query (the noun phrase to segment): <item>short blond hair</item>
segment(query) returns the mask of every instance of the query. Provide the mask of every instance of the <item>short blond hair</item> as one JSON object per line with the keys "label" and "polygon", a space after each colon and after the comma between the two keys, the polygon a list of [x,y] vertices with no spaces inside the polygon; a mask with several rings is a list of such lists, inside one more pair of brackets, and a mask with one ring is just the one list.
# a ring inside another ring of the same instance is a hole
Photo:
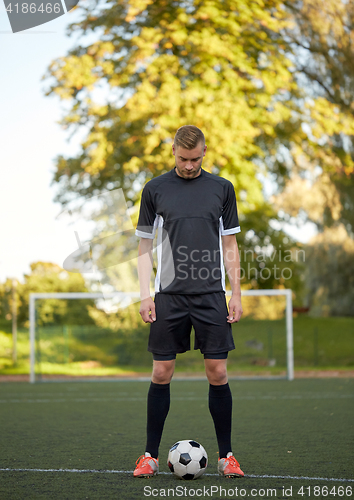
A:
{"label": "short blond hair", "polygon": [[179,146],[186,149],[191,150],[197,147],[198,143],[202,143],[204,148],[205,142],[205,137],[202,131],[197,127],[193,125],[185,125],[178,129],[174,138],[174,143],[175,147]]}

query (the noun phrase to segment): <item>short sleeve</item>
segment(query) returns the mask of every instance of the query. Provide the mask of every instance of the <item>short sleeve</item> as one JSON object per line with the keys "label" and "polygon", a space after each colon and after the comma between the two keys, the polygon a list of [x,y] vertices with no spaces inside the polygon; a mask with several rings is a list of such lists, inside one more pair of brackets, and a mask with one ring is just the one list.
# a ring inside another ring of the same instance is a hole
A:
{"label": "short sleeve", "polygon": [[136,236],[144,238],[154,239],[156,230],[157,216],[155,209],[152,195],[150,190],[148,184],[144,188],[142,194],[139,216],[136,232],[135,231]]}
{"label": "short sleeve", "polygon": [[239,224],[237,209],[236,198],[234,188],[231,182],[227,182],[224,192],[225,192],[224,202],[222,210],[221,225],[221,235],[226,235],[235,234],[241,231]]}

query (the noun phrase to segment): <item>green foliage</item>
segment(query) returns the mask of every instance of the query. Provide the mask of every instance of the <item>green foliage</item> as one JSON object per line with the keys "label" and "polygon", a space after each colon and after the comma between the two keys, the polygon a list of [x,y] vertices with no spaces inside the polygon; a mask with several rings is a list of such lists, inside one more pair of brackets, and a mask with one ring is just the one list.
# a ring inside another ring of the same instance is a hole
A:
{"label": "green foliage", "polygon": [[[287,2],[259,0],[253,2],[212,0],[181,2],[131,0],[127,2],[117,0],[98,11],[96,5],[91,5],[82,21],[70,25],[68,32],[102,30],[104,34],[101,39],[87,46],[77,46],[67,55],[52,62],[44,78],[54,77],[54,82],[46,92],[71,102],[72,108],[61,121],[64,128],[89,124],[91,128],[80,155],[74,158],[58,157],[54,180],[60,189],[57,199],[65,204],[71,191],[83,196],[122,186],[128,198],[135,202],[139,196],[133,184],[137,179],[140,186],[148,179],[172,167],[171,140],[177,128],[185,123],[194,123],[206,132],[208,148],[205,167],[230,179],[240,195],[241,212],[247,214],[263,204],[263,195],[259,175],[274,174],[280,189],[292,172],[305,172],[309,165],[320,166],[323,172],[331,174],[334,185],[340,193],[343,219],[350,217],[348,184],[354,171],[350,139],[354,130],[350,86],[353,70],[349,30],[353,15],[353,4],[323,0],[320,8],[310,0],[303,2]],[[110,96],[104,104],[95,102],[93,90],[104,83]]]}
{"label": "green foliage", "polygon": [[[51,263],[38,262],[31,264],[31,268],[32,274],[24,276],[25,280],[23,287],[24,296],[22,305],[19,310],[19,321],[25,323],[28,318],[29,293],[34,292],[44,293],[47,292],[84,292],[88,291],[83,278],[79,273],[68,273],[59,266]],[[65,324],[68,322],[75,324],[95,324],[88,312],[87,308],[83,310],[80,303],[74,300],[52,299],[46,299],[37,303],[36,316],[36,321],[38,325],[51,324]],[[95,301],[88,299],[83,300],[87,306],[93,306]]]}
{"label": "green foliage", "polygon": [[[78,273],[68,273],[56,264],[52,263],[39,261],[31,264],[31,274],[24,275],[24,283],[17,282],[16,290],[17,320],[19,325],[28,326],[29,310],[29,293],[36,293],[65,292],[88,292],[82,275]],[[83,299],[84,301],[56,299],[45,299],[47,300],[37,302],[36,313],[36,320],[38,325],[51,324],[94,324],[94,321],[89,314],[89,306],[95,308],[94,300]],[[0,285],[0,317],[8,320],[12,319],[12,280],[7,279],[5,283]],[[82,306],[82,302],[86,303],[87,308],[83,310]]]}
{"label": "green foliage", "polygon": [[353,239],[349,237],[344,227],[340,226],[336,228],[327,228],[324,232],[317,235],[307,247],[307,261],[306,278],[308,290],[309,303],[312,315],[335,316],[354,316],[354,243]]}
{"label": "green foliage", "polygon": [[334,368],[340,366],[353,369],[354,365],[354,359],[352,346],[354,339],[354,322],[353,318],[347,317],[328,317],[324,318],[310,317],[299,315],[294,321],[294,338],[295,370],[305,367],[328,368]]}
{"label": "green foliage", "polygon": [[[292,24],[285,27],[285,33],[294,52],[299,56],[293,59],[295,67],[294,75],[298,85],[308,88],[306,95],[307,99],[303,101],[304,109],[302,117],[305,134],[295,145],[293,157],[295,170],[304,178],[309,178],[309,172],[317,167],[313,183],[322,184],[322,177],[331,179],[330,191],[334,188],[337,198],[334,204],[333,196],[328,196],[322,201],[321,215],[316,217],[309,213],[309,219],[314,221],[321,230],[325,227],[340,222],[344,224],[348,232],[353,234],[354,230],[353,206],[354,194],[354,120],[353,107],[354,69],[354,54],[352,40],[354,13],[354,1],[319,0],[306,0],[304,1],[286,1],[285,5],[293,20]],[[335,204],[336,210],[332,211]]]}
{"label": "green foliage", "polygon": [[[123,329],[116,331],[100,328],[94,325],[70,325],[56,326],[46,325],[37,328],[36,357],[36,373],[45,375],[56,374],[79,376],[93,376],[118,375],[124,373],[141,372],[150,373],[151,369],[152,355],[147,350],[149,327],[143,325],[135,330]],[[296,369],[349,369],[354,367],[354,359],[351,347],[353,342],[353,318],[314,318],[306,316],[294,317],[294,348]],[[272,320],[255,320],[251,318],[243,318],[239,324],[233,325],[233,331],[236,349],[229,354],[228,365],[230,373],[279,374],[284,375],[286,368],[286,340],[284,319]],[[15,368],[12,364],[11,354],[12,344],[10,322],[1,322],[0,327],[0,374],[29,373],[29,338],[27,330],[20,328],[18,334],[18,363]],[[199,351],[193,350],[177,356],[176,371],[191,372],[204,372],[203,358]],[[270,367],[270,361],[275,359],[275,365]],[[334,337],[333,332],[338,332]]]}
{"label": "green foliage", "polygon": [[[262,186],[256,175],[262,170],[255,160],[262,159],[271,148],[276,148],[276,127],[290,119],[292,105],[289,97],[296,88],[290,68],[291,62],[285,54],[281,31],[287,23],[281,1],[223,1],[217,0],[169,3],[165,0],[154,2],[118,1],[103,8],[97,16],[93,9],[83,21],[70,26],[69,31],[103,29],[105,34],[100,40],[86,47],[80,46],[52,63],[46,76],[53,76],[55,81],[46,94],[54,93],[72,102],[72,108],[62,121],[64,128],[89,121],[91,129],[79,157],[66,159],[58,157],[54,181],[61,184],[57,199],[64,204],[70,191],[86,196],[106,188],[122,187],[130,200],[137,201],[139,190],[132,189],[133,182],[138,178],[140,186],[149,178],[172,168],[171,141],[177,127],[192,122],[204,130],[207,137],[208,153],[205,159],[205,168],[230,179],[238,192],[243,194],[239,201],[241,212],[251,212],[263,203]],[[111,94],[124,97],[100,106],[92,99],[93,86],[105,82]],[[263,137],[262,146],[256,142],[258,137]]]}
{"label": "green foliage", "polygon": [[245,289],[266,289],[291,288],[294,293],[295,304],[301,304],[303,299],[303,286],[305,261],[303,245],[294,241],[280,229],[280,224],[273,225],[268,222],[275,218],[275,213],[269,205],[265,204],[259,209],[253,211],[246,216],[242,215],[240,223],[242,228],[241,233],[237,234],[237,240],[239,244],[242,284]]}
{"label": "green foliage", "polygon": [[[267,279],[263,267],[273,267],[273,260],[257,261],[263,247],[268,254],[274,255],[274,249],[295,254],[302,249],[282,232],[280,223],[311,220],[322,230],[327,226],[343,223],[349,233],[353,231],[354,122],[352,102],[354,69],[354,57],[351,37],[354,15],[354,3],[333,0],[284,2],[279,0],[194,0],[169,2],[165,0],[116,0],[103,6],[93,2],[88,7],[79,5],[83,13],[82,20],[69,26],[68,33],[101,31],[98,40],[87,45],[77,45],[68,54],[53,61],[43,79],[53,79],[45,95],[56,95],[71,106],[61,121],[63,128],[75,131],[84,124],[90,129],[78,156],[66,158],[58,155],[53,181],[58,187],[56,200],[65,205],[74,193],[83,199],[106,190],[122,188],[129,203],[137,205],[143,183],[173,167],[171,145],[176,128],[191,122],[204,130],[208,147],[203,167],[228,179],[235,185],[243,233],[238,237],[243,250],[251,250],[242,264],[246,277],[242,283],[247,287],[257,288],[292,287],[299,303],[303,301],[304,264],[294,259],[289,264],[282,261],[277,251],[274,258],[280,276],[286,267],[288,279],[277,279],[274,271]],[[264,180],[273,185],[274,197],[268,201],[263,191]],[[95,88],[107,89],[106,102],[95,101]],[[249,277],[247,273],[250,260],[257,263],[259,273]],[[315,287],[318,280],[314,275],[311,287]]]}
{"label": "green foliage", "polygon": [[0,319],[0,368],[3,373],[12,373],[25,374],[29,373],[29,339],[28,330],[21,327],[19,327],[17,334],[17,361],[16,365],[13,364],[12,355],[13,340],[12,337],[12,326],[11,321]]}

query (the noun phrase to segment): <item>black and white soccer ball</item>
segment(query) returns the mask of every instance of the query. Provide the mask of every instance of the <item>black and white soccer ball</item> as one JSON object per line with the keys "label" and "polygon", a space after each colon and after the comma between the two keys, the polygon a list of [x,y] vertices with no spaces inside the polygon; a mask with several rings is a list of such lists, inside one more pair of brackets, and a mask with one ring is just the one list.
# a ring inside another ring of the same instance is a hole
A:
{"label": "black and white soccer ball", "polygon": [[198,479],[205,471],[207,466],[208,460],[207,454],[203,446],[194,440],[183,440],[177,442],[170,448],[168,456],[167,463],[171,471],[176,477],[188,480]]}

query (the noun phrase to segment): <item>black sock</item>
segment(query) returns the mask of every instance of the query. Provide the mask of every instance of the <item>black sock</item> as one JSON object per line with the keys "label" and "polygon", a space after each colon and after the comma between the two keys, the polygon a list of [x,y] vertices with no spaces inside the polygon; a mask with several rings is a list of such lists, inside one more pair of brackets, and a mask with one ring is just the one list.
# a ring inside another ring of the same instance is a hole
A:
{"label": "black sock", "polygon": [[232,451],[231,444],[232,407],[232,397],[230,388],[228,383],[218,386],[210,384],[209,387],[209,409],[214,422],[215,429],[219,448],[219,458],[225,458],[228,452]]}
{"label": "black sock", "polygon": [[158,384],[151,382],[151,384],[148,392],[147,407],[147,442],[145,451],[149,452],[153,458],[158,458],[158,451],[164,425],[170,406],[170,384]]}

